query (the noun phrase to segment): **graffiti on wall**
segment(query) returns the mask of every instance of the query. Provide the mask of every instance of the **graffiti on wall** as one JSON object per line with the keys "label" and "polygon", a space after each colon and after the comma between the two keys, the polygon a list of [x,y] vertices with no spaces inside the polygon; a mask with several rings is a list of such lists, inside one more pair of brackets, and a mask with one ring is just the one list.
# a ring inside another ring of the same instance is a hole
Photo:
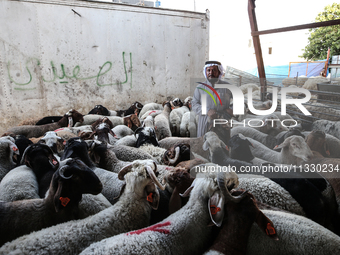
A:
{"label": "graffiti on wall", "polygon": [[[67,74],[65,70],[66,69],[64,64],[60,64],[61,71],[58,75],[58,72],[56,66],[53,61],[50,61],[51,68],[52,72],[52,77],[48,79],[41,75],[41,77],[35,77],[46,83],[53,82],[58,82],[62,84],[68,83],[72,81],[77,81],[94,80],[97,86],[101,87],[106,86],[120,85],[130,83],[130,87],[132,87],[132,53],[129,53],[130,66],[127,68],[125,57],[125,52],[122,52],[123,64],[125,80],[120,82],[117,78],[115,83],[106,83],[102,82],[102,78],[109,74],[113,69],[113,64],[111,61],[107,61],[102,65],[100,67],[98,73],[85,77],[81,76],[81,69],[79,65],[74,67],[71,74]],[[15,84],[14,90],[33,90],[37,87],[28,87],[33,81],[34,83],[34,78],[30,69],[27,62],[25,68],[28,75],[28,79],[24,82],[17,82],[11,73],[11,67],[10,60],[7,64],[7,68],[9,80]],[[36,58],[36,65],[41,68],[40,61]],[[130,74],[130,80],[129,77],[129,72]]]}

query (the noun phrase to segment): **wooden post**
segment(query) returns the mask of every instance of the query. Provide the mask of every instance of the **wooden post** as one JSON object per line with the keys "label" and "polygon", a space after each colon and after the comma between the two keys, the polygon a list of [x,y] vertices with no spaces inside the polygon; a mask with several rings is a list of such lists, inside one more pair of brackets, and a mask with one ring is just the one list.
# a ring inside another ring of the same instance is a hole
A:
{"label": "wooden post", "polygon": [[324,69],[323,74],[324,78],[325,77],[327,76],[327,72],[329,60],[330,54],[330,48],[328,48],[327,57],[327,58]]}
{"label": "wooden post", "polygon": [[[259,75],[261,88],[261,100],[264,101],[265,99],[265,95],[267,91],[266,77],[265,72],[263,60],[261,47],[259,35],[252,35],[255,52]],[[248,12],[250,23],[252,33],[258,31],[257,22],[255,12],[255,0],[248,0]]]}

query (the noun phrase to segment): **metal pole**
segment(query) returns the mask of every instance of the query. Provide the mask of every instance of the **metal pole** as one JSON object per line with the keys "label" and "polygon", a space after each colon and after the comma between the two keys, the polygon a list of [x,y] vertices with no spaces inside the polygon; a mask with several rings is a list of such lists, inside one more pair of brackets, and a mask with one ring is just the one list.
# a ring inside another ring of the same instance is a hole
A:
{"label": "metal pole", "polygon": [[261,100],[264,101],[265,99],[265,95],[267,91],[266,78],[263,60],[261,47],[259,35],[253,35],[253,33],[258,31],[257,22],[255,12],[255,0],[248,0],[248,12],[250,23],[252,34],[253,41],[255,52],[258,69],[260,81],[261,89]]}

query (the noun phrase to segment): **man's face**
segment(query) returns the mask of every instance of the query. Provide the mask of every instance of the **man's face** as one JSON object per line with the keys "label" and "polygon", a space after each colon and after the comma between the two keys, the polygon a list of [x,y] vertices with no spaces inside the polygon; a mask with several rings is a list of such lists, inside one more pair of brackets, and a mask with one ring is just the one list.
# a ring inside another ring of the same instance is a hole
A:
{"label": "man's face", "polygon": [[215,79],[219,78],[220,72],[218,69],[218,66],[214,65],[216,66],[210,66],[206,68],[206,75],[208,79],[208,80]]}

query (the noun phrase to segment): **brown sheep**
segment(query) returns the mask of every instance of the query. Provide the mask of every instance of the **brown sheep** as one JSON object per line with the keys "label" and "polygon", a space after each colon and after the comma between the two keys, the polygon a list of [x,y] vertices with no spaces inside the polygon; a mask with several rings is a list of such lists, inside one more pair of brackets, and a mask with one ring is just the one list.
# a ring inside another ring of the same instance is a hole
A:
{"label": "brown sheep", "polygon": [[72,109],[66,113],[60,121],[53,123],[37,126],[32,125],[20,126],[13,127],[7,130],[4,135],[8,134],[13,133],[17,135],[23,135],[27,137],[27,138],[43,136],[46,132],[51,131],[53,131],[62,127],[73,126],[74,123],[83,121],[83,115],[77,111]]}

